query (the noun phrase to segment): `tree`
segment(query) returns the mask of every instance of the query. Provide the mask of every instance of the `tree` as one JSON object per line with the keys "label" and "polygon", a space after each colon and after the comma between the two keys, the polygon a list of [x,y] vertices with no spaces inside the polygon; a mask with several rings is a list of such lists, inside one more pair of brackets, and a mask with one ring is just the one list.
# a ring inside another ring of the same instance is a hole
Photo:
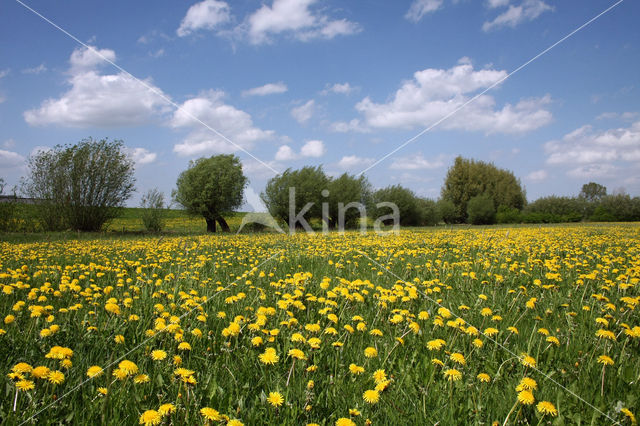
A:
{"label": "tree", "polygon": [[494,207],[493,201],[489,195],[485,194],[481,194],[470,199],[467,205],[467,209],[468,221],[474,225],[485,224],[491,224],[495,222],[495,217],[496,211]]}
{"label": "tree", "polygon": [[604,186],[594,182],[590,182],[583,185],[581,191],[579,195],[580,197],[585,199],[590,202],[594,202],[601,201],[603,197],[607,196],[607,188]]}
{"label": "tree", "polygon": [[200,158],[189,163],[189,168],[181,173],[177,180],[177,188],[173,193],[174,200],[187,209],[190,213],[203,216],[206,222],[208,232],[216,232],[216,222],[220,225],[223,231],[231,230],[223,216],[232,212],[243,204],[243,193],[248,181],[243,173],[240,159],[233,154],[212,156],[208,158]]}
{"label": "tree", "polygon": [[442,220],[447,224],[455,223],[456,219],[456,211],[455,206],[452,201],[441,199],[436,203]]}
{"label": "tree", "polygon": [[[358,207],[362,207],[366,216],[366,209],[370,208],[371,186],[364,174],[358,177],[345,173],[337,178],[329,180],[327,188],[329,193],[324,202],[328,204],[329,222],[329,227],[334,229],[340,221],[340,210],[344,215],[342,224],[346,227],[353,227],[358,225],[358,220],[361,216],[361,212]],[[348,205],[351,203],[358,203],[354,204]],[[339,208],[342,204],[342,209]]]}
{"label": "tree", "polygon": [[[322,191],[328,188],[329,179],[320,166],[307,166],[297,170],[287,169],[281,174],[274,177],[269,180],[261,197],[271,215],[289,224],[290,218],[290,202],[293,206],[296,214],[302,213],[306,219],[322,217]],[[304,209],[309,203],[313,203],[305,212]]]}
{"label": "tree", "polygon": [[156,188],[147,191],[141,198],[142,218],[143,225],[147,231],[160,232],[164,227],[164,194]]}
{"label": "tree", "polygon": [[450,201],[455,205],[456,222],[465,222],[467,218],[467,204],[471,198],[483,194],[491,199],[495,208],[502,205],[520,210],[526,205],[526,196],[520,182],[511,171],[500,169],[490,163],[457,157],[453,165],[448,171],[441,193],[442,199]]}
{"label": "tree", "polygon": [[126,154],[122,140],[109,141],[104,139],[98,141],[88,138],[74,145],[56,146],[50,150],[43,150],[31,155],[28,162],[29,174],[23,182],[23,191],[28,195],[39,200],[37,206],[40,218],[47,229],[52,230],[70,228],[85,231],[98,231],[106,221],[116,217],[120,209],[135,189],[134,161]]}
{"label": "tree", "polygon": [[[398,208],[400,216],[400,225],[407,226],[416,226],[421,224],[422,216],[418,199],[412,191],[399,185],[395,185],[375,191],[374,198],[375,203],[388,202],[395,204]],[[377,208],[376,214],[377,218],[389,213],[388,207]]]}
{"label": "tree", "polygon": [[442,218],[440,211],[438,207],[438,203],[430,199],[418,198],[418,206],[421,212],[421,220],[420,225],[433,226],[439,224]]}

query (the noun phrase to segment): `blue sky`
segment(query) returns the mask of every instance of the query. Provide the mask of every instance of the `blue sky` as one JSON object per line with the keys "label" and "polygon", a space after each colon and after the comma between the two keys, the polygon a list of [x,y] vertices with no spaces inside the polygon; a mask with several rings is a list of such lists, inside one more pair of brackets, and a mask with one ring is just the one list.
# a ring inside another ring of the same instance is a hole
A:
{"label": "blue sky", "polygon": [[[246,198],[252,203],[275,171],[321,164],[329,174],[365,172],[375,188],[399,183],[426,197],[437,198],[447,170],[457,155],[488,161],[513,171],[526,187],[529,200],[548,195],[575,195],[583,183],[593,181],[640,196],[640,51],[639,2],[625,0],[585,28],[502,82],[510,73],[616,2],[612,1],[491,0],[337,1],[308,0],[168,1],[105,2],[33,0],[24,3],[91,48],[86,48],[18,2],[5,0],[0,9],[0,175],[13,186],[26,174],[26,160],[32,152],[59,144],[74,143],[86,137],[122,139],[135,161],[138,193],[128,204],[136,205],[142,192],[155,186],[168,195],[191,158],[233,152],[241,158],[250,183]],[[377,161],[445,116],[449,117],[394,154]]]}

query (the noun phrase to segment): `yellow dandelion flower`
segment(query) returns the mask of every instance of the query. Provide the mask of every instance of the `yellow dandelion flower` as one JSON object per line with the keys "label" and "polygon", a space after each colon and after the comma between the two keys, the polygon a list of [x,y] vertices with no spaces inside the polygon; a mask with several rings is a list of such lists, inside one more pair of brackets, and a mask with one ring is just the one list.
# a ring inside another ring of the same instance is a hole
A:
{"label": "yellow dandelion flower", "polygon": [[522,353],[521,356],[520,361],[523,365],[527,367],[534,368],[536,367],[536,360],[532,357],[525,353]]}
{"label": "yellow dandelion flower", "polygon": [[448,357],[454,362],[461,365],[465,365],[466,363],[466,361],[464,355],[460,353],[453,353]]}
{"label": "yellow dandelion flower", "polygon": [[445,378],[447,379],[451,382],[455,381],[459,381],[462,377],[462,373],[456,369],[448,369],[443,372]]}
{"label": "yellow dandelion flower", "polygon": [[291,349],[288,351],[288,355],[295,359],[304,360],[308,359],[307,358],[303,351],[299,349],[297,349],[293,348],[295,349]]}
{"label": "yellow dandelion flower", "polygon": [[157,361],[159,361],[164,359],[168,356],[167,355],[166,351],[158,349],[159,350],[154,350],[151,352],[151,356],[152,360]]}
{"label": "yellow dandelion flower", "polygon": [[22,362],[17,364],[12,367],[12,371],[15,373],[29,373],[33,370],[32,366],[24,362]]}
{"label": "yellow dandelion flower", "polygon": [[201,415],[207,420],[212,421],[218,421],[222,420],[222,417],[218,411],[212,408],[208,407],[205,407],[200,410]]}
{"label": "yellow dandelion flower", "polygon": [[92,366],[88,368],[86,375],[90,378],[92,378],[100,376],[102,373],[103,375],[103,371],[102,367],[98,366]]}
{"label": "yellow dandelion flower", "polygon": [[118,344],[123,344],[125,341],[125,337],[122,335],[116,335],[114,339],[115,343]]}
{"label": "yellow dandelion flower", "polygon": [[283,404],[284,400],[283,396],[278,392],[270,392],[268,397],[267,400],[268,403],[277,408],[281,406]]}
{"label": "yellow dandelion flower", "polygon": [[48,375],[50,371],[49,367],[43,366],[39,366],[34,368],[31,372],[32,376],[37,378],[40,379],[45,379]]}
{"label": "yellow dandelion flower", "polygon": [[440,360],[436,358],[433,358],[431,361],[432,364],[435,365],[440,366],[440,367],[444,366],[444,363]]}
{"label": "yellow dandelion flower", "polygon": [[368,403],[371,404],[376,404],[379,400],[379,392],[375,390],[366,390],[363,394],[363,400]]}
{"label": "yellow dandelion flower", "polygon": [[636,418],[634,414],[627,408],[622,408],[621,411],[631,422],[632,426],[633,425],[637,424]]}
{"label": "yellow dandelion flower", "polygon": [[158,413],[162,416],[166,416],[170,414],[175,411],[176,408],[174,404],[170,403],[166,403],[161,405],[158,409]]}
{"label": "yellow dandelion flower", "polygon": [[542,401],[538,403],[536,407],[538,412],[539,412],[544,415],[548,414],[552,416],[556,416],[558,414],[557,410],[553,404],[551,402],[547,401]]}
{"label": "yellow dandelion flower", "polygon": [[273,348],[270,347],[265,349],[264,353],[259,355],[259,359],[263,364],[270,365],[277,363],[279,359],[279,357],[276,352],[277,351]]}
{"label": "yellow dandelion flower", "polygon": [[31,390],[35,388],[35,385],[33,381],[22,379],[15,383],[15,385],[18,390],[26,392],[26,391]]}
{"label": "yellow dandelion flower", "polygon": [[149,382],[150,380],[149,376],[145,374],[139,374],[134,377],[134,383],[139,384],[141,384]]}
{"label": "yellow dandelion flower", "polygon": [[492,337],[498,334],[499,330],[495,328],[491,327],[487,328],[486,328],[483,333],[484,334],[487,336]]}
{"label": "yellow dandelion flower", "polygon": [[364,367],[356,365],[357,364],[352,363],[349,365],[349,369],[352,375],[358,375],[364,372],[365,371]]}
{"label": "yellow dandelion flower", "polygon": [[365,347],[364,353],[365,357],[369,358],[373,358],[377,357],[378,353],[377,349],[373,347],[367,347],[366,349]]}
{"label": "yellow dandelion flower", "polygon": [[617,340],[615,335],[613,332],[609,330],[600,329],[595,333],[596,337],[602,338],[610,340],[615,341]]}
{"label": "yellow dandelion flower", "polygon": [[605,365],[613,365],[614,363],[613,359],[606,355],[602,355],[598,357],[597,362],[602,364]]}
{"label": "yellow dandelion flower", "polygon": [[187,342],[181,342],[178,346],[178,350],[189,351],[191,350],[191,345]]}
{"label": "yellow dandelion flower", "polygon": [[530,405],[534,403],[535,399],[532,392],[528,390],[523,390],[519,392],[517,397],[518,401],[524,405]]}
{"label": "yellow dandelion flower", "polygon": [[481,382],[485,382],[486,383],[490,382],[491,379],[489,375],[485,373],[480,373],[477,375],[477,379]]}
{"label": "yellow dandelion flower", "polygon": [[154,426],[160,424],[162,418],[158,411],[154,410],[147,410],[140,416],[139,420],[139,424],[146,426]]}
{"label": "yellow dandelion flower", "polygon": [[349,418],[342,417],[337,420],[336,419],[335,426],[356,426],[356,423],[354,422]]}
{"label": "yellow dandelion flower", "polygon": [[431,351],[437,351],[441,349],[442,347],[446,345],[446,341],[442,339],[437,339],[427,342],[427,349]]}
{"label": "yellow dandelion flower", "polygon": [[381,382],[386,380],[386,373],[384,369],[378,369],[373,373],[372,378],[373,378],[375,383],[377,384]]}
{"label": "yellow dandelion flower", "polygon": [[514,389],[518,392],[522,391],[523,390],[537,390],[537,383],[534,379],[527,377],[523,377],[517,387]]}
{"label": "yellow dandelion flower", "polygon": [[47,377],[47,380],[51,383],[55,385],[61,384],[63,383],[65,379],[65,375],[61,371],[55,370],[56,371],[51,371]]}
{"label": "yellow dandelion flower", "polygon": [[127,375],[133,375],[137,373],[138,372],[138,368],[136,364],[131,361],[127,360],[122,360],[118,365],[118,369],[125,373]]}
{"label": "yellow dandelion flower", "polygon": [[244,423],[237,419],[232,419],[227,422],[227,426],[244,426]]}

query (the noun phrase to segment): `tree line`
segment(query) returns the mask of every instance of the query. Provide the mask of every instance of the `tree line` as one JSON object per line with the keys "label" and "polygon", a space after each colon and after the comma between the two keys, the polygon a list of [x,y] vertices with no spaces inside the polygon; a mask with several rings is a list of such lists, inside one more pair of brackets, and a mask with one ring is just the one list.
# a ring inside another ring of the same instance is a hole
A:
{"label": "tree line", "polygon": [[[392,185],[375,190],[364,175],[357,176],[346,173],[335,177],[327,175],[321,166],[306,166],[296,170],[288,169],[269,180],[260,196],[272,217],[286,224],[295,215],[333,229],[339,225],[348,228],[361,226],[363,217],[389,218],[391,212],[397,212],[401,226],[424,226],[446,224],[540,223],[588,221],[640,221],[640,197],[631,198],[628,194],[608,194],[606,187],[594,182],[586,183],[579,194],[573,197],[547,196],[528,204],[521,181],[509,170],[501,169],[490,163],[457,157],[448,171],[438,200],[419,197],[413,191],[400,185]],[[38,200],[35,206],[43,230],[64,230],[99,231],[107,221],[116,217],[135,190],[134,163],[127,154],[122,141],[96,140],[90,138],[73,145],[57,146],[52,149],[31,154],[28,161],[28,175],[22,180],[21,189],[24,194]],[[187,169],[179,174],[171,199],[192,214],[204,217],[209,232],[230,230],[225,217],[242,206],[248,180],[236,155],[217,155],[191,161]],[[144,193],[141,199],[143,225],[149,230],[160,231],[163,227],[164,194],[155,188]],[[11,219],[16,204],[5,199],[0,205],[0,230],[11,230]],[[4,180],[0,177],[0,195],[5,187]]]}

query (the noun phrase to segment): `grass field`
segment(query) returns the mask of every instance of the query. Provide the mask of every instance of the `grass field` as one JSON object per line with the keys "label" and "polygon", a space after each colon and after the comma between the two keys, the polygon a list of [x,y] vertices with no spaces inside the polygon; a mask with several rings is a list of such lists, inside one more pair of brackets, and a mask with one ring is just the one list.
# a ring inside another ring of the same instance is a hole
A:
{"label": "grass field", "polygon": [[279,234],[154,236],[109,234],[74,238],[42,235],[0,243],[0,364],[2,371],[0,418],[3,424],[277,424],[413,424],[635,424],[640,402],[640,229],[637,224],[534,227],[405,230],[396,235],[348,234],[284,236]]}

